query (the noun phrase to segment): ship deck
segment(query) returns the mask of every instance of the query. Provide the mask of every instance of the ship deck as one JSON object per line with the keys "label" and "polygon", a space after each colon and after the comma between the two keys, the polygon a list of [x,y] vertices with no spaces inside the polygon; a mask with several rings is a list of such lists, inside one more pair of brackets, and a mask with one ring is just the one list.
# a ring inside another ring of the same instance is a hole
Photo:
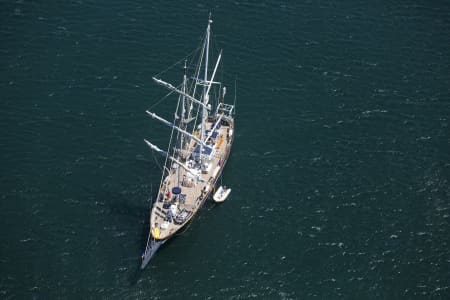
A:
{"label": "ship deck", "polygon": [[[173,163],[168,175],[162,182],[156,201],[154,202],[150,218],[151,233],[154,239],[159,240],[163,240],[168,238],[174,234],[186,224],[193,217],[215,187],[215,184],[222,171],[228,157],[231,147],[233,139],[233,124],[222,125],[219,129],[216,129],[217,134],[213,140],[213,150],[210,155],[211,159],[208,167],[206,173],[201,172],[189,163],[189,157],[186,164],[192,173],[177,165]],[[196,141],[192,140],[186,152],[191,154],[197,145]],[[212,122],[206,122],[206,128],[209,129],[215,124]],[[197,173],[203,180],[198,182],[193,174]],[[175,187],[182,189],[173,193]]]}

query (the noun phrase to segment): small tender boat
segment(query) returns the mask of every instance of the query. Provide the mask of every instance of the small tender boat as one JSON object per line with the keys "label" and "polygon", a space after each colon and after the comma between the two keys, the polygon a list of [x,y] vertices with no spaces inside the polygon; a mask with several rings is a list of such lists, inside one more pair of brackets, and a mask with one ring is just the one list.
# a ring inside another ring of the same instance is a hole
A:
{"label": "small tender boat", "polygon": [[230,194],[231,190],[231,188],[228,188],[220,186],[214,195],[213,198],[215,202],[221,202],[225,201],[229,194]]}

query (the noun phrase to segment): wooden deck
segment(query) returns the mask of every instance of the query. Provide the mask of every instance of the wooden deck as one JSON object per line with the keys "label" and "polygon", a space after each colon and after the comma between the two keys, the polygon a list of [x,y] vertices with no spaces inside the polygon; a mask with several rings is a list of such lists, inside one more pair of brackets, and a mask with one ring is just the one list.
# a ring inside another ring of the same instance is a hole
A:
{"label": "wooden deck", "polygon": [[[174,234],[186,224],[190,221],[215,187],[215,184],[223,169],[229,154],[233,140],[233,123],[227,127],[223,125],[217,130],[218,134],[214,144],[214,149],[212,153],[212,158],[206,174],[197,174],[205,181],[201,182],[197,182],[193,175],[183,168],[178,166],[180,173],[176,167],[171,169],[168,176],[164,180],[160,188],[160,192],[153,206],[150,218],[151,235],[157,240],[165,240]],[[178,195],[173,195],[172,190],[175,187],[180,187],[182,192]],[[196,141],[191,141],[189,148],[190,153],[196,145]],[[210,129],[214,124],[210,122],[206,122],[206,128]]]}

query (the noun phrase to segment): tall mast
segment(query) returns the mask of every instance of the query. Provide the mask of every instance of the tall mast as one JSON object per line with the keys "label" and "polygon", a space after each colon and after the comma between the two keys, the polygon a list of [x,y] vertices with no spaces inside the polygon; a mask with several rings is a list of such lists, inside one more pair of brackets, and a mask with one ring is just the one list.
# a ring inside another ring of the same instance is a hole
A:
{"label": "tall mast", "polygon": [[[186,98],[185,93],[186,95],[187,76],[186,71],[187,73],[187,67],[186,62],[185,60],[184,69],[183,81],[182,90],[183,94],[182,95],[181,112],[181,116],[179,126],[180,127],[185,130],[185,125],[184,127],[185,121],[185,106]],[[182,149],[183,149],[183,135],[181,135],[180,143],[179,148]]]}
{"label": "tall mast", "polygon": [[[187,78],[186,73],[187,66],[186,65],[186,61],[185,59],[184,67],[184,71],[182,89],[183,94],[181,96],[181,113],[179,125],[182,129],[185,129],[184,123],[185,117],[185,101],[186,85]],[[184,135],[180,132],[180,137],[179,148],[182,152],[184,149]],[[178,170],[178,174],[177,178],[178,182],[178,186],[180,186],[181,175],[181,171],[179,167]],[[181,156],[182,155],[177,156],[180,158]]]}
{"label": "tall mast", "polygon": [[[211,17],[211,13],[209,16],[206,34],[206,41],[205,62],[204,84],[203,91],[203,101],[204,105],[202,109],[201,131],[201,140],[204,141],[205,129],[205,124],[204,124],[207,117],[206,105],[208,102],[208,88],[206,82],[207,84],[208,78],[208,67],[209,51],[210,29],[210,25],[212,22]],[[203,151],[203,147],[201,143],[200,146],[200,156],[201,166],[203,169],[203,159],[202,155]]]}

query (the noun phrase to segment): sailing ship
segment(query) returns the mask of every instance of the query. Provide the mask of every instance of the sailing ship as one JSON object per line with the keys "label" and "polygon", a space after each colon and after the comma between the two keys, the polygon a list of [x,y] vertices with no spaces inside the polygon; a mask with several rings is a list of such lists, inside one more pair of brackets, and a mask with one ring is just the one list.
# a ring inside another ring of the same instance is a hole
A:
{"label": "sailing ship", "polygon": [[162,244],[181,231],[194,217],[215,187],[216,183],[222,172],[229,156],[234,137],[234,123],[235,103],[227,105],[224,101],[226,89],[221,82],[216,81],[216,74],[221,63],[222,51],[220,51],[215,59],[214,68],[208,68],[209,60],[213,58],[214,54],[210,52],[211,27],[212,21],[210,16],[208,20],[206,31],[201,44],[184,62],[184,72],[181,84],[175,86],[155,76],[153,80],[159,85],[169,90],[170,95],[174,94],[178,96],[173,121],[169,121],[148,110],[146,112],[149,116],[171,128],[170,140],[166,152],[147,140],[143,140],[151,149],[165,157],[165,161],[158,192],[156,198],[152,203],[149,224],[150,229],[146,247],[142,257],[141,269],[145,268]]}

